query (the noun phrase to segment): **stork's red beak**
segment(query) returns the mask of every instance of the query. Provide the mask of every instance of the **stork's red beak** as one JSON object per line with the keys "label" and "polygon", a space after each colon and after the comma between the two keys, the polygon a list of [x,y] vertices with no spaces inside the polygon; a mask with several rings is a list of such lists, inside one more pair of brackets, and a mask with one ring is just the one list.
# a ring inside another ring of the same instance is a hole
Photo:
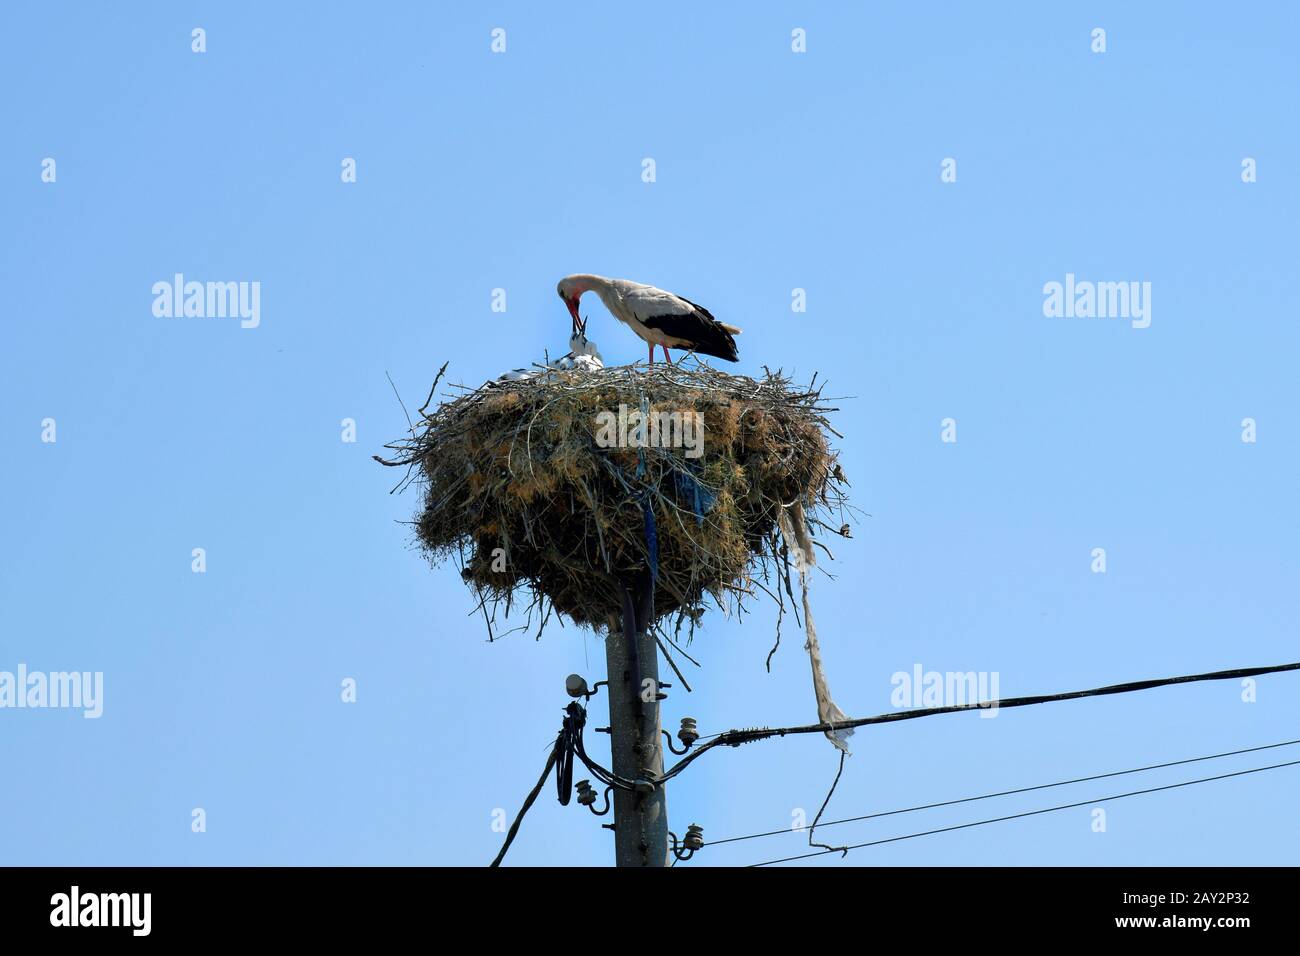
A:
{"label": "stork's red beak", "polygon": [[579,311],[577,299],[565,299],[565,302],[571,315],[573,326],[573,331],[575,334],[581,331],[582,325],[579,315]]}

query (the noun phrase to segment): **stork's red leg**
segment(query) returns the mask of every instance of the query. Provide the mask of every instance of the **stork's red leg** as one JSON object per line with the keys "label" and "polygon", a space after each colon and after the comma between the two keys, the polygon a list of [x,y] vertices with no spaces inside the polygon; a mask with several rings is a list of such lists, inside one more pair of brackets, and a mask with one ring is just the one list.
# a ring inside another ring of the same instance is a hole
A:
{"label": "stork's red leg", "polygon": [[667,345],[662,345],[663,350],[665,359],[669,364],[673,364],[669,353]]}
{"label": "stork's red leg", "polygon": [[653,343],[647,343],[648,345],[649,355],[648,364],[653,366],[654,358],[654,347]]}

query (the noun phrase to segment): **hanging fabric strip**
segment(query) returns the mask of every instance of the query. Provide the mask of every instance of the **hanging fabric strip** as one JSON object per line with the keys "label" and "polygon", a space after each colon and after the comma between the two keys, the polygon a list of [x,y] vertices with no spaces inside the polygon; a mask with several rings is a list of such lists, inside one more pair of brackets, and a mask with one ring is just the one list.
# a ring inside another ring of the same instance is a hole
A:
{"label": "hanging fabric strip", "polygon": [[[809,600],[809,580],[816,562],[802,506],[797,502],[789,508],[778,507],[778,525],[799,573],[801,587],[805,629],[807,638],[805,648],[809,654],[818,713],[820,722],[833,724],[850,719],[832,700],[825,676],[817,634]],[[853,728],[844,728],[826,732],[826,737],[842,752],[849,753],[847,740],[853,733]]]}

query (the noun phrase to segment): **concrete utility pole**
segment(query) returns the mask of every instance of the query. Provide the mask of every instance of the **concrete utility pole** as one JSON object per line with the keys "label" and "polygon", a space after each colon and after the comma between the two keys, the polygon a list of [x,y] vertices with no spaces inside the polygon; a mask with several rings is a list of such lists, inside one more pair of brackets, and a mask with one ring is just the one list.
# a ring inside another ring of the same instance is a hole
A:
{"label": "concrete utility pole", "polygon": [[[664,770],[663,746],[657,693],[659,686],[657,641],[649,629],[644,606],[633,611],[631,595],[626,594],[624,620],[612,619],[606,641],[612,768],[616,775],[631,780],[646,780],[646,770],[658,777]],[[665,789],[661,788],[630,791],[616,787],[613,792],[616,862],[618,867],[662,867],[668,865],[668,826]]]}

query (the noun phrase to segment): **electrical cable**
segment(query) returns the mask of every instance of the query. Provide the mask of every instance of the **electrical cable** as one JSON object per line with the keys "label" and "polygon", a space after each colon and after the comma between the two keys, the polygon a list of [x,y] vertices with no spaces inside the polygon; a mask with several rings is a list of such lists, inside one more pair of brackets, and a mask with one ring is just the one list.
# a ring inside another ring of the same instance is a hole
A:
{"label": "electrical cable", "polygon": [[[879,812],[818,823],[818,827],[826,827],[938,808],[1086,782],[1251,753],[1300,744],[1300,738],[1273,744],[1172,761],[1135,768],[1063,780],[1045,784],[1000,791],[973,796]],[[802,832],[802,829],[787,828],[707,841],[704,846],[712,846],[778,835]]]}
{"label": "electrical cable", "polygon": [[869,847],[1001,822],[1107,802],[1135,796],[1164,791],[1288,767],[1300,765],[1300,760],[1287,762],[1167,785],[1105,796],[1099,798],[982,820],[851,845],[839,849],[825,850],[767,861],[750,865],[754,867],[767,866],[825,855],[832,853]]}
{"label": "electrical cable", "polygon": [[778,736],[818,733],[978,709],[1004,709],[1097,696],[1113,695],[1184,683],[1242,678],[1272,673],[1300,670],[1300,662],[1278,665],[1237,669],[1131,682],[1056,694],[1038,695],[985,702],[896,711],[870,717],[792,727],[733,730],[720,734],[679,761],[658,779],[660,783],[666,782],[680,773],[697,758],[720,745],[734,746]]}

